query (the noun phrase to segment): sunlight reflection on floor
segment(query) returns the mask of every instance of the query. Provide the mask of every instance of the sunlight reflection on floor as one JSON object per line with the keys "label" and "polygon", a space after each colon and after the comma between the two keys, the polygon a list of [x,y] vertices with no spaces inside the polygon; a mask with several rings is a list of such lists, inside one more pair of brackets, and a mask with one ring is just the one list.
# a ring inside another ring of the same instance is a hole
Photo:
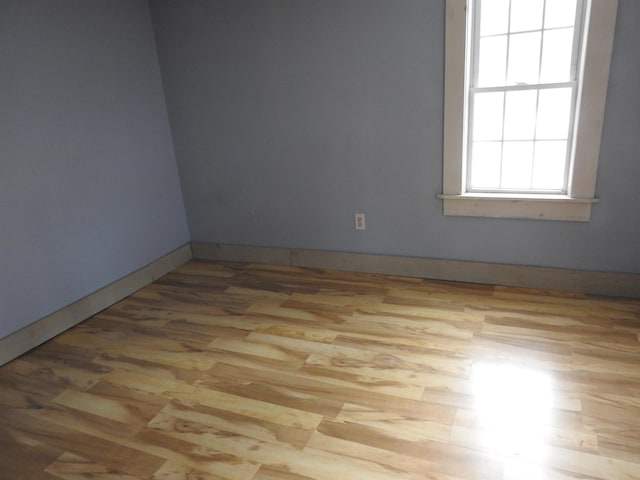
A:
{"label": "sunlight reflection on floor", "polygon": [[543,463],[547,454],[545,440],[549,430],[552,400],[552,384],[550,376],[546,373],[510,364],[479,363],[473,366],[472,377],[473,390],[482,431],[481,440],[485,449],[505,457],[505,478],[533,479],[540,480],[546,479],[543,472],[537,464]]}

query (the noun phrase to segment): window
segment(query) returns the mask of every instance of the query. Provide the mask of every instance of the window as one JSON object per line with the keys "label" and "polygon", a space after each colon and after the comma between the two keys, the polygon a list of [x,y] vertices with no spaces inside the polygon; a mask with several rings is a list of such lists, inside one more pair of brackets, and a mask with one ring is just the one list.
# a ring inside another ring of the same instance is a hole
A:
{"label": "window", "polygon": [[445,93],[444,182],[444,214],[589,221],[595,190],[595,181],[617,4],[616,0],[447,0]]}

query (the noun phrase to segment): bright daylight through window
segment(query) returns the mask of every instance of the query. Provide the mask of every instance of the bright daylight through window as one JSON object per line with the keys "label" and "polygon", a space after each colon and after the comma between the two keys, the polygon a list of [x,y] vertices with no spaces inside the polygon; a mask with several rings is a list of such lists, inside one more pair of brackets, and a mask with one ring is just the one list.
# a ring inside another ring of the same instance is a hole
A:
{"label": "bright daylight through window", "polygon": [[532,191],[566,193],[568,164],[567,159],[577,82],[576,75],[582,13],[582,3],[575,0],[540,1],[536,0],[477,0],[474,19],[472,73],[469,104],[468,176],[467,183],[469,191]]}
{"label": "bright daylight through window", "polygon": [[447,0],[447,9],[444,164],[444,214],[538,218],[561,220],[588,220],[595,194],[595,180],[617,4],[614,0]]}

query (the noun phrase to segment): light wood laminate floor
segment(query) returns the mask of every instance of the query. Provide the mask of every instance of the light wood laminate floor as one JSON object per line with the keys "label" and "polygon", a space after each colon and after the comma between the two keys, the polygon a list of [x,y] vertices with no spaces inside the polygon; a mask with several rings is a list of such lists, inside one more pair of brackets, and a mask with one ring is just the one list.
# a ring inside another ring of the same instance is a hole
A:
{"label": "light wood laminate floor", "polygon": [[499,287],[274,266],[192,261],[64,334],[0,368],[0,479],[249,480],[339,480],[640,479],[640,302]]}

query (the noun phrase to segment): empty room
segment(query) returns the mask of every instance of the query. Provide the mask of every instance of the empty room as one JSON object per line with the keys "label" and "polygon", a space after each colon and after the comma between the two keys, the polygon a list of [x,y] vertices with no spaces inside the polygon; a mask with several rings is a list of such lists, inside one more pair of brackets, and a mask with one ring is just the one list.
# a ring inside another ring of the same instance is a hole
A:
{"label": "empty room", "polygon": [[640,185],[640,2],[633,0],[0,0],[0,480],[576,480],[640,480]]}

